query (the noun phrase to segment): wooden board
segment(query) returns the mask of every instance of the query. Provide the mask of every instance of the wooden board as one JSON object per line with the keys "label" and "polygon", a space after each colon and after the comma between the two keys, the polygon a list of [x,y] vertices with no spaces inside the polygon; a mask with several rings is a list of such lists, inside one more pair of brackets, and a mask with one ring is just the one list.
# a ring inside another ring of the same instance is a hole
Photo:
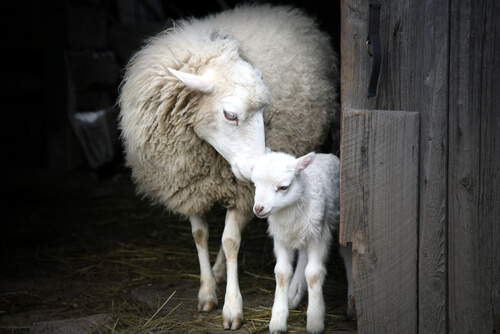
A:
{"label": "wooden board", "polygon": [[500,332],[500,114],[499,110],[500,100],[500,2],[496,0],[482,1],[451,1],[450,48],[450,123],[449,182],[448,267],[449,291],[449,333],[487,333]]}
{"label": "wooden board", "polygon": [[415,112],[345,110],[343,114],[343,134],[341,148],[341,217],[340,242],[344,244],[351,241],[353,249],[353,270],[359,333],[416,333],[418,325],[417,309],[418,223],[418,178],[419,156],[419,114]]}
{"label": "wooden board", "polygon": [[342,106],[344,110],[351,108],[367,110],[377,109],[392,110],[419,110],[421,120],[420,133],[419,232],[418,304],[419,330],[425,333],[447,333],[447,228],[448,109],[449,9],[448,3],[430,0],[381,2],[380,33],[382,45],[382,63],[377,98],[366,99],[366,89],[371,67],[371,60],[364,42],[368,33],[369,11],[369,3],[361,0],[352,1],[342,1],[342,63],[341,67],[342,79]]}

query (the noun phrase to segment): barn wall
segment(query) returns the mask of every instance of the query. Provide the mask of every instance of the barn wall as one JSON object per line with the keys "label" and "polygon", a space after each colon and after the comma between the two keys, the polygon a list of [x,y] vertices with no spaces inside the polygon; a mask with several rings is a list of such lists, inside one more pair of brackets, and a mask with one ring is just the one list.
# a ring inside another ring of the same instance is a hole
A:
{"label": "barn wall", "polygon": [[[353,250],[353,272],[358,320],[358,332],[363,333],[416,333],[418,328],[418,296],[417,292],[418,244],[419,115],[418,110],[407,108],[399,110],[393,102],[390,108],[380,103],[378,99],[368,98],[368,82],[371,72],[372,61],[365,43],[368,32],[367,28],[369,9],[365,1],[342,1],[341,67],[342,131],[341,156],[341,216],[340,243],[351,243]],[[397,89],[406,78],[395,77],[391,87],[386,89]],[[384,40],[388,32],[382,22],[380,37]],[[383,22],[388,22],[390,16],[384,15],[380,17]],[[387,70],[385,63],[381,71]]]}
{"label": "barn wall", "polygon": [[451,1],[450,48],[449,150],[448,243],[449,313],[449,333],[487,333],[500,332],[500,165],[500,71],[498,67],[500,63],[500,2],[496,0],[484,1]]}
{"label": "barn wall", "polygon": [[[499,146],[500,116],[498,109],[500,86],[500,72],[496,64],[500,64],[500,1],[381,1],[380,34],[382,45],[382,64],[377,97],[370,99],[366,97],[371,65],[365,42],[368,35],[369,3],[362,1],[344,1],[342,5],[341,76],[342,126],[349,128],[350,110],[361,110],[366,113],[382,110],[396,110],[415,111],[420,115],[419,153],[418,241],[415,257],[418,264],[415,283],[417,291],[416,312],[418,333],[500,332],[500,275],[499,190],[500,150]],[[368,137],[380,129],[356,126],[357,135],[343,130],[342,144],[341,241],[347,242],[355,240],[351,231],[360,223],[352,220],[348,206],[361,207],[366,206],[366,196],[345,197],[350,180],[359,176],[359,170],[352,170],[352,159],[361,159],[361,153],[349,151],[357,137]],[[367,303],[357,300],[359,333],[383,332],[384,328],[377,324],[364,324],[364,317],[380,307],[380,303]],[[365,237],[379,245],[394,245],[394,234],[390,232]],[[377,287],[376,276],[367,275],[363,284]],[[357,271],[365,272],[365,262],[356,262]],[[397,176],[401,164],[395,164],[392,174]],[[374,194],[373,184],[365,189],[366,194]],[[395,321],[406,322],[409,316],[395,317]],[[396,257],[401,250],[397,245],[392,250]],[[408,270],[399,266],[395,271]],[[394,296],[381,296],[389,300]],[[366,298],[364,293],[357,298]],[[360,203],[347,203],[353,200]]]}

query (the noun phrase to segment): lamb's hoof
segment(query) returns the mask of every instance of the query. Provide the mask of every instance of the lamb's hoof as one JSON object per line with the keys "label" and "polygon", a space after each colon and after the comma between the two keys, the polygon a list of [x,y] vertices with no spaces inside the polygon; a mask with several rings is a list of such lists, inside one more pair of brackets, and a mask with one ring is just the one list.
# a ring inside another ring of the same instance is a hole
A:
{"label": "lamb's hoof", "polygon": [[307,317],[307,323],[306,330],[307,328],[307,333],[312,334],[318,334],[323,333],[324,329],[324,314],[323,316],[316,314],[311,314],[310,310],[308,310]]}
{"label": "lamb's hoof", "polygon": [[269,332],[272,334],[282,334],[287,332],[287,328],[286,319],[284,323],[283,320],[279,322],[272,318],[271,319],[269,326]]}
{"label": "lamb's hoof", "polygon": [[235,317],[232,321],[229,319],[224,317],[223,320],[223,326],[225,330],[236,330],[240,328],[242,324],[242,318],[240,317]]}
{"label": "lamb's hoof", "polygon": [[316,325],[307,324],[307,333],[312,334],[319,334],[323,333],[324,329],[324,324],[314,324]]}
{"label": "lamb's hoof", "polygon": [[287,332],[287,328],[286,327],[283,329],[270,329],[270,333],[273,334],[283,334]]}
{"label": "lamb's hoof", "polygon": [[201,300],[198,304],[198,311],[201,312],[209,312],[217,308],[217,303],[216,303],[212,301],[201,302]]}
{"label": "lamb's hoof", "polygon": [[283,334],[287,332],[286,328],[285,330],[282,330],[270,331],[271,334]]}

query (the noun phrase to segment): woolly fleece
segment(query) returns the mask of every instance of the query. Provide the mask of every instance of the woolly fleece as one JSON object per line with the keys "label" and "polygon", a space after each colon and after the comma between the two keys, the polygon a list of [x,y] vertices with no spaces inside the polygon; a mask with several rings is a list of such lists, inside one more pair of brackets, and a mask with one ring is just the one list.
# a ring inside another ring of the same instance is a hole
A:
{"label": "woolly fleece", "polygon": [[[245,5],[206,18],[184,20],[149,40],[129,61],[120,90],[120,121],[127,165],[132,169],[132,176],[140,194],[178,214],[189,216],[206,214],[217,201],[230,208],[236,208],[249,217],[252,217],[253,186],[250,182],[238,181],[232,173],[229,164],[209,144],[198,137],[193,129],[198,126],[209,126],[213,114],[202,107],[211,95],[189,90],[168,71],[167,67],[195,74],[204,74],[208,67],[220,77],[230,73],[233,62],[245,60],[263,74],[263,80],[271,95],[271,103],[264,113],[266,145],[274,151],[280,151],[299,156],[311,151],[318,151],[336,117],[338,106],[336,102],[338,75],[338,59],[330,44],[329,36],[319,30],[315,21],[299,10],[288,7],[264,5],[255,6]],[[264,101],[251,101],[257,105]]]}

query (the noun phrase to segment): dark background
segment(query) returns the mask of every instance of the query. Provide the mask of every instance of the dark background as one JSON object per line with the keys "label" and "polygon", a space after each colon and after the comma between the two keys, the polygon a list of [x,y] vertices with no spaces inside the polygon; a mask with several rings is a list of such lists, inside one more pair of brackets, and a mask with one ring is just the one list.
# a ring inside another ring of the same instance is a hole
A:
{"label": "dark background", "polygon": [[[4,1],[0,4],[2,40],[1,48],[2,60],[1,82],[2,102],[2,119],[0,135],[2,204],[4,216],[1,225],[0,241],[3,259],[10,261],[10,254],[16,249],[41,247],[59,237],[54,233],[63,223],[48,219],[41,226],[38,211],[52,204],[59,204],[53,210],[57,211],[74,194],[99,193],[104,182],[121,178],[130,180],[130,173],[124,165],[117,123],[118,110],[116,101],[124,67],[131,56],[148,37],[168,27],[169,21],[192,16],[198,17],[236,6],[240,0],[188,1],[144,0],[84,0],[46,1],[30,0],[26,1]],[[339,45],[339,3],[334,1],[299,0],[273,3],[296,5],[315,17],[322,28],[332,36],[332,42],[337,50]],[[80,120],[82,115],[96,118],[85,121]],[[108,182],[105,187],[109,190],[116,183]],[[74,204],[78,205],[79,199],[73,199]]]}
{"label": "dark background", "polygon": [[[240,2],[233,0],[203,1],[124,0],[88,0],[48,1],[31,0],[27,1],[2,1],[0,7],[2,39],[1,48],[1,65],[2,120],[0,124],[2,213],[0,224],[0,333],[29,333],[37,322],[84,317],[97,313],[111,314],[119,319],[118,328],[129,328],[127,317],[137,317],[143,301],[136,298],[135,290],[169,283],[168,296],[176,288],[179,300],[189,300],[177,312],[175,321],[190,321],[197,316],[195,298],[199,280],[192,278],[199,270],[195,248],[188,222],[136,196],[129,171],[124,165],[117,124],[116,98],[124,67],[132,54],[150,36],[169,26],[169,20],[192,16],[198,17],[232,7]],[[267,236],[265,222],[256,221],[243,235],[239,266],[242,273],[246,271],[273,278],[274,259],[271,240]],[[333,330],[356,328],[354,322],[345,319],[346,287],[342,261],[332,256],[330,275],[325,290],[330,315],[328,327]],[[297,5],[316,17],[322,28],[330,34],[335,48],[339,45],[339,3],[313,0],[282,3]],[[272,305],[273,281],[242,274],[240,281],[246,305]],[[224,211],[215,207],[210,216],[210,249],[215,251],[219,248]],[[151,317],[151,310],[144,308],[143,318]]]}
{"label": "dark background", "polygon": [[[4,122],[0,132],[3,157],[1,167],[4,180],[11,181],[15,175],[33,175],[63,178],[75,172],[105,173],[122,162],[122,158],[116,123],[117,110],[115,104],[123,68],[134,50],[139,48],[144,39],[166,27],[169,19],[191,16],[199,17],[231,7],[241,2],[234,0],[194,1],[134,0],[42,1],[4,1],[0,6],[2,16],[2,50],[3,64],[1,93],[4,97],[2,111]],[[323,29],[330,33],[335,48],[339,50],[339,3],[335,1],[297,0],[272,3],[291,4],[303,8],[311,15],[315,16]],[[102,120],[82,125],[75,120],[75,114],[81,112],[94,112],[101,110]]]}

